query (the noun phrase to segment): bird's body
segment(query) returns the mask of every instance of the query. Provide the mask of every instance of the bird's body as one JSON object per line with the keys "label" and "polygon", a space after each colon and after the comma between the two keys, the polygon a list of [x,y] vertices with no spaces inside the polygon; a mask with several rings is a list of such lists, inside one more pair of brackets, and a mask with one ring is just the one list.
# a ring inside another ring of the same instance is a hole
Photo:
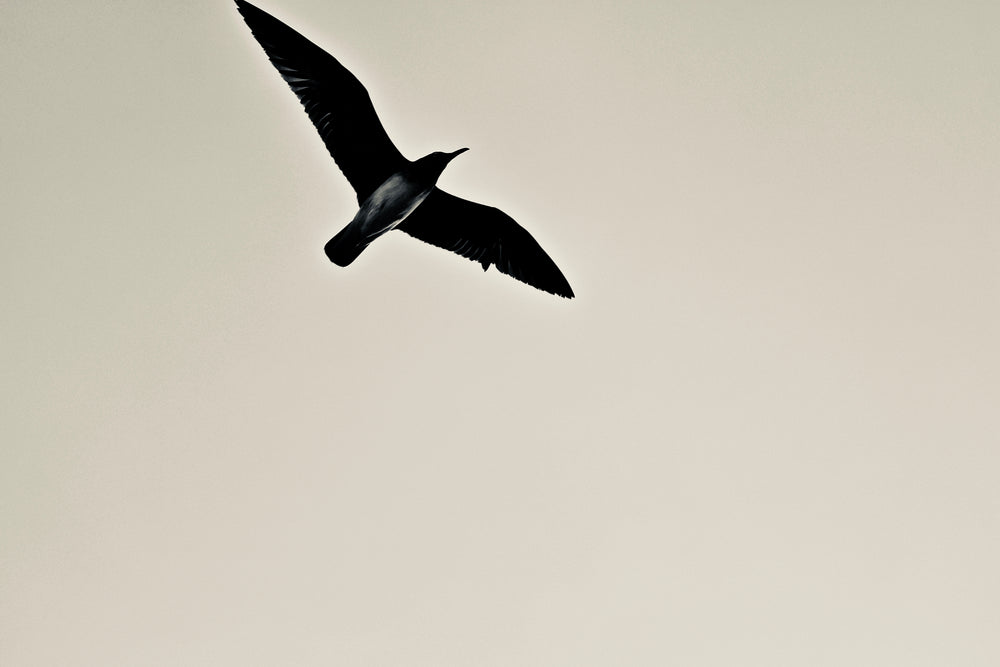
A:
{"label": "bird's body", "polygon": [[[346,267],[374,240],[385,233],[394,229],[422,203],[433,189],[437,179],[434,168],[440,162],[442,170],[447,163],[439,158],[428,168],[421,168],[420,161],[412,164],[393,174],[362,202],[359,211],[351,222],[325,245],[325,251],[330,260],[339,266]],[[463,149],[452,154],[433,154],[424,160],[436,155],[446,156],[449,160],[465,150]]]}
{"label": "bird's body", "polygon": [[299,98],[335,161],[356,191],[360,209],[352,221],[326,244],[325,251],[330,260],[343,267],[353,262],[373,240],[394,229],[479,262],[485,270],[492,264],[500,271],[537,288],[569,299],[575,296],[565,277],[530,234],[502,211],[450,195],[436,187],[437,180],[448,163],[467,148],[449,153],[435,152],[414,161],[407,160],[391,142],[363,85],[335,58],[280,21],[243,0],[235,1],[252,33],[284,79]]}
{"label": "bird's body", "polygon": [[369,244],[383,234],[397,227],[426,197],[432,189],[407,178],[401,172],[393,175],[363,202],[358,212],[349,224],[327,243],[324,249],[330,260],[341,267],[345,267],[352,263]]}

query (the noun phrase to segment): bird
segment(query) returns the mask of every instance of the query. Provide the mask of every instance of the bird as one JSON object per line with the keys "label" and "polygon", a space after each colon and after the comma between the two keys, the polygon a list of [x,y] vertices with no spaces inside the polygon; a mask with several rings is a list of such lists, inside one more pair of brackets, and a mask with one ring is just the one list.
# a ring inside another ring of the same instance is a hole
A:
{"label": "bird", "polygon": [[527,230],[500,209],[455,196],[437,187],[437,181],[446,166],[468,148],[447,152],[436,151],[414,161],[406,159],[393,143],[378,116],[366,87],[336,58],[275,17],[244,0],[235,0],[239,13],[275,68],[298,98],[336,164],[356,192],[359,208],[354,218],[323,247],[328,258],[340,267],[347,267],[376,239],[395,228],[423,242],[451,251],[479,263],[485,271],[494,265],[499,271],[540,290],[568,299],[576,296],[562,272]]}

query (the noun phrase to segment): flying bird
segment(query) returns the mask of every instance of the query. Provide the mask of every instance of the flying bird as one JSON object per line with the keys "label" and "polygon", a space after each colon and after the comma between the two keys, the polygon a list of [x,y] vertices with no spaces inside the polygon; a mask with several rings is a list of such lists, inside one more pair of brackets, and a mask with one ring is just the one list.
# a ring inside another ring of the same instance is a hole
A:
{"label": "flying bird", "polygon": [[243,0],[235,0],[240,14],[276,69],[297,96],[333,158],[357,194],[360,209],[352,221],[326,244],[325,251],[330,260],[340,266],[348,266],[378,237],[396,228],[422,241],[449,250],[481,264],[485,272],[492,264],[501,272],[538,289],[570,299],[575,295],[563,274],[534,238],[508,215],[498,209],[457,197],[436,187],[437,180],[450,161],[465,151],[433,152],[413,162],[404,157],[392,142],[376,113],[369,94],[361,82],[334,57],[273,16]]}

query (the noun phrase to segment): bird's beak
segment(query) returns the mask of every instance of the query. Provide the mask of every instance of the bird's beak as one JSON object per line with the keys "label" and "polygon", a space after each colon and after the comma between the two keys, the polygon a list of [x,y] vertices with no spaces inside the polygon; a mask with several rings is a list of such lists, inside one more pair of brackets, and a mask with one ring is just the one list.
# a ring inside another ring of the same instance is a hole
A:
{"label": "bird's beak", "polygon": [[449,155],[449,162],[462,153],[469,150],[468,148],[462,148],[450,154]]}

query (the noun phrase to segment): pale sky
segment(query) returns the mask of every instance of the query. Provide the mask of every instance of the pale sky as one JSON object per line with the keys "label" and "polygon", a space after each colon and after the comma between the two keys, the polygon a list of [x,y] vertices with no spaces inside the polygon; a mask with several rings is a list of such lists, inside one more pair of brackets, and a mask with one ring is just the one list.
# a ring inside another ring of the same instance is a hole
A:
{"label": "pale sky", "polygon": [[7,666],[345,665],[414,666],[994,666],[1000,663],[1000,182],[1000,5],[994,2],[415,2],[270,0],[257,3],[335,55],[364,82],[391,137],[406,156],[470,147],[444,171],[442,188],[504,210],[528,228],[564,272],[579,298],[564,301],[393,231],[344,270],[327,261],[322,247],[357,211],[354,196],[308,120],[229,1],[4,2],[0,24],[0,133],[3,411],[0,456],[0,664]]}

